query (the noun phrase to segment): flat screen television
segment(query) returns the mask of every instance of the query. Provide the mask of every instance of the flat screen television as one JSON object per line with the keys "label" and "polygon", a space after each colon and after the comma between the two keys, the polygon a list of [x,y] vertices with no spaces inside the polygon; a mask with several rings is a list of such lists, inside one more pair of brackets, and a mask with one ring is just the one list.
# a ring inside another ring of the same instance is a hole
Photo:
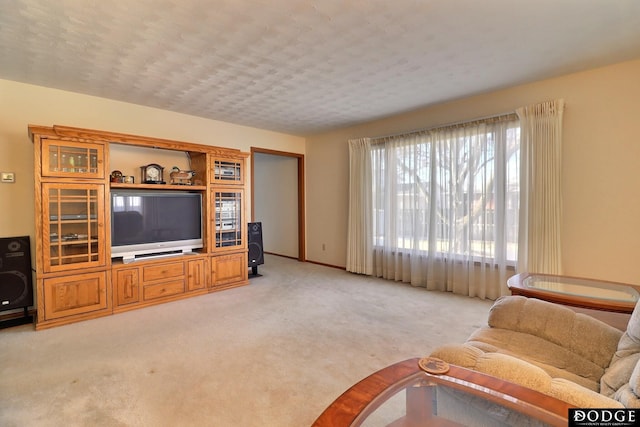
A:
{"label": "flat screen television", "polygon": [[190,252],[203,246],[202,207],[202,194],[183,191],[141,190],[125,190],[111,190],[111,256],[115,258],[122,257],[125,263],[134,261],[137,257],[155,255],[165,255]]}

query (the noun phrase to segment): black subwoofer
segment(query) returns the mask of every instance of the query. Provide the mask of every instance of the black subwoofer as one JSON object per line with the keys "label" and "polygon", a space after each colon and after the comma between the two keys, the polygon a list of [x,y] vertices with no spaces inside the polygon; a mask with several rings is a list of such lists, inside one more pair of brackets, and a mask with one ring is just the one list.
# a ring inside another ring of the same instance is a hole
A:
{"label": "black subwoofer", "polygon": [[23,236],[19,237],[6,237],[0,238],[0,311],[9,310],[16,308],[24,308],[24,316],[17,319],[11,319],[0,322],[0,328],[5,328],[9,326],[19,325],[32,322],[33,318],[27,314],[27,307],[33,306],[33,282],[31,276],[31,248],[29,244],[29,236]]}
{"label": "black subwoofer", "polygon": [[0,238],[0,311],[18,308],[27,307],[33,305],[33,293],[31,264],[30,243],[29,236],[22,237]]}
{"label": "black subwoofer", "polygon": [[263,240],[262,237],[262,226],[261,222],[253,222],[248,224],[248,266],[252,268],[252,275],[258,276],[257,270],[258,266],[264,264]]}
{"label": "black subwoofer", "polygon": [[28,315],[27,308],[33,305],[33,293],[31,264],[30,243],[29,236],[0,238],[0,311],[20,308],[24,308],[24,317],[0,322],[0,328],[32,322],[32,317]]}

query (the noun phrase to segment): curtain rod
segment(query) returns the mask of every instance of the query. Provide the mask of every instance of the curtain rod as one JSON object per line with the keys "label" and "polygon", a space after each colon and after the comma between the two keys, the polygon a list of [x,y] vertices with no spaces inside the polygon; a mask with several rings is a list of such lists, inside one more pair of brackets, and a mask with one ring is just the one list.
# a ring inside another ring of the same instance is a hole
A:
{"label": "curtain rod", "polygon": [[511,119],[517,119],[518,117],[515,112],[508,112],[495,115],[482,117],[470,120],[461,121],[443,125],[437,125],[432,127],[414,130],[381,136],[374,137],[370,137],[371,142],[375,144],[381,140],[401,136],[408,136],[425,132],[438,129],[442,129],[453,128],[485,122],[506,120]]}

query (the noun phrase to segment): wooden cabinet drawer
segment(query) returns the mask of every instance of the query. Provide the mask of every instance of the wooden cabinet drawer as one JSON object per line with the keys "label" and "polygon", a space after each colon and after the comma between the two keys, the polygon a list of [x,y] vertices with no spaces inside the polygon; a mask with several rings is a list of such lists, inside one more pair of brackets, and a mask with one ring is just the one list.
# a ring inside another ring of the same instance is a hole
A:
{"label": "wooden cabinet drawer", "polygon": [[131,268],[129,269],[117,270],[113,276],[115,278],[114,289],[115,298],[114,303],[115,306],[119,306],[139,302],[140,298],[139,274],[139,270],[136,268]]}
{"label": "wooden cabinet drawer", "polygon": [[247,253],[244,252],[240,253],[213,257],[211,261],[212,286],[214,287],[234,283],[242,283],[248,281],[248,274]]}
{"label": "wooden cabinet drawer", "polygon": [[194,260],[188,261],[187,266],[188,271],[187,280],[187,291],[193,291],[206,288],[206,264],[205,259]]}
{"label": "wooden cabinet drawer", "polygon": [[149,285],[145,285],[143,289],[143,299],[147,301],[167,297],[184,293],[185,290],[184,279],[154,284]]}
{"label": "wooden cabinet drawer", "polygon": [[49,320],[88,313],[101,310],[107,310],[110,306],[107,298],[106,279],[106,272],[97,272],[68,276],[51,278],[43,280],[44,296],[44,302],[45,320]]}
{"label": "wooden cabinet drawer", "polygon": [[143,282],[149,282],[168,278],[184,276],[185,272],[184,262],[180,261],[178,262],[171,262],[163,264],[153,265],[143,267]]}

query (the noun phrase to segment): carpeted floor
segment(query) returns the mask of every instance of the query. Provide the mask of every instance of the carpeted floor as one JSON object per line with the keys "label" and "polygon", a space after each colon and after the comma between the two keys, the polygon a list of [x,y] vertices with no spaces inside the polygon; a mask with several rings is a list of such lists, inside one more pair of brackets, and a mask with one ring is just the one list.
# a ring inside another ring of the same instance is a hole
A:
{"label": "carpeted floor", "polygon": [[307,427],[345,389],[376,370],[404,359],[426,355],[438,344],[463,341],[474,329],[485,323],[491,302],[447,293],[433,292],[389,281],[350,274],[340,270],[270,255],[258,270],[264,276],[253,278],[248,286],[61,327],[35,332],[31,324],[0,331],[0,426],[153,426]]}

